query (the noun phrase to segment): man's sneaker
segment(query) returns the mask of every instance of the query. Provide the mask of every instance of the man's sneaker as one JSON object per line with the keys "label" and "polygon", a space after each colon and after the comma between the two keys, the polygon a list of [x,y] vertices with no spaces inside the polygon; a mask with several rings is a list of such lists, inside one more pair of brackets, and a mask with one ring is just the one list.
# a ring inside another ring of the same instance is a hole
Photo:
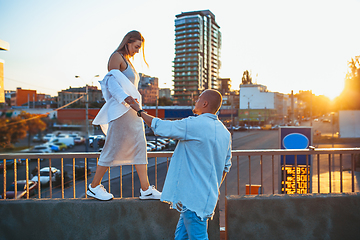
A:
{"label": "man's sneaker", "polygon": [[152,185],[145,191],[143,191],[140,187],[140,194],[139,198],[143,200],[150,199],[160,199],[161,197],[161,192],[160,192],[155,188],[156,187]]}
{"label": "man's sneaker", "polygon": [[113,194],[107,192],[107,191],[102,184],[99,185],[94,188],[91,187],[91,185],[90,183],[87,191],[87,195],[96,199],[104,201],[111,200],[113,198]]}

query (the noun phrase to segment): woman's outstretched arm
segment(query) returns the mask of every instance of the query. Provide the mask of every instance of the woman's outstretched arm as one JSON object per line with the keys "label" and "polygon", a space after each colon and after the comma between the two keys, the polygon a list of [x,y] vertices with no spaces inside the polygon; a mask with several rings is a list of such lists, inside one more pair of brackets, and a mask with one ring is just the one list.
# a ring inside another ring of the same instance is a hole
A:
{"label": "woman's outstretched arm", "polygon": [[[125,102],[129,104],[133,110],[134,109],[137,113],[140,109],[141,110],[141,108],[137,102],[130,96],[128,96],[125,100]],[[141,116],[147,125],[151,128],[151,124],[154,117],[150,115],[143,111],[144,112],[141,112]]]}

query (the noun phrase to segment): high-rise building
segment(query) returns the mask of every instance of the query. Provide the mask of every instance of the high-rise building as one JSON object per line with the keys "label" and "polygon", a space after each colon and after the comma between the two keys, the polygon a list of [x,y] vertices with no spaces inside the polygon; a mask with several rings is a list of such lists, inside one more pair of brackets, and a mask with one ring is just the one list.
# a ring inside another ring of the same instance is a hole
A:
{"label": "high-rise building", "polygon": [[215,21],[215,15],[209,10],[202,11],[184,12],[176,16],[175,23],[175,48],[174,71],[174,92],[173,96],[174,100],[174,104],[183,105],[190,105],[204,89],[219,89],[219,84],[218,79],[219,79],[221,40],[221,34],[219,25]]}
{"label": "high-rise building", "polygon": [[[4,62],[1,58],[0,61],[0,103],[4,103],[5,101],[4,84]],[[8,51],[10,46],[8,45],[10,44],[0,39],[0,50]]]}

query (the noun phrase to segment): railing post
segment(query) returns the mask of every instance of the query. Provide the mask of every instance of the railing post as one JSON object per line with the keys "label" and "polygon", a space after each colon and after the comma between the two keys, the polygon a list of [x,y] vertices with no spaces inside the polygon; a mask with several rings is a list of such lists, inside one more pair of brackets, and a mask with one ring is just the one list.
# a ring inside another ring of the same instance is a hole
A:
{"label": "railing post", "polygon": [[261,185],[260,183],[261,187],[261,193],[262,195],[264,190],[263,187],[263,156],[262,154],[260,160],[261,174]]}
{"label": "railing post", "polygon": [[318,183],[318,193],[320,193],[320,157],[318,153],[317,156],[317,165],[318,165],[317,169]]}
{"label": "railing post", "polygon": [[123,189],[122,184],[122,164],[120,167],[120,198],[124,197],[123,196],[123,190],[122,187]]}
{"label": "railing post", "polygon": [[50,198],[52,198],[52,177],[51,162],[51,157],[49,160],[49,186],[50,194]]}
{"label": "railing post", "polygon": [[239,196],[240,194],[240,171],[239,160],[239,156],[237,156],[237,190]]}
{"label": "railing post", "polygon": [[251,156],[250,155],[248,156],[249,162],[249,192],[251,195]]}
{"label": "railing post", "polygon": [[40,174],[40,158],[38,158],[37,161],[37,168],[38,172],[37,170],[38,182],[38,197],[40,200],[41,196],[41,189]]}
{"label": "railing post", "polygon": [[63,158],[61,158],[61,194],[63,200],[64,198],[64,173],[63,162]]}
{"label": "railing post", "polygon": [[331,154],[328,155],[329,169],[329,192],[332,193],[331,178],[331,172],[332,174],[331,169]]}
{"label": "railing post", "polygon": [[287,156],[283,155],[283,174],[284,186],[283,184],[284,190],[284,194],[286,194],[286,157]]}
{"label": "railing post", "polygon": [[343,175],[342,170],[343,172],[342,159],[342,154],[340,154],[340,191],[342,194],[343,190]]}
{"label": "railing post", "polygon": [[110,167],[108,167],[108,192],[111,192],[111,182],[110,184],[111,180],[111,176]]}
{"label": "railing post", "polygon": [[17,199],[17,159],[14,159],[14,199]]}
{"label": "railing post", "polygon": [[134,165],[132,165],[132,196],[134,199]]}
{"label": "railing post", "polygon": [[298,189],[297,184],[298,186],[297,171],[298,167],[297,166],[297,155],[294,156],[295,170],[295,194],[298,194],[297,189]]}
{"label": "railing post", "polygon": [[272,193],[275,194],[274,177],[275,173],[274,172],[274,155],[272,155]]}
{"label": "railing post", "polygon": [[28,158],[26,158],[25,162],[26,160],[26,199],[29,199],[29,171]]}
{"label": "railing post", "polygon": [[[76,183],[75,179],[76,180],[75,165],[75,158],[71,159],[73,160],[72,168],[73,176],[73,198],[76,198],[76,191],[75,187]],[[87,193],[86,195],[85,193],[85,199],[86,197]]]}
{"label": "railing post", "polygon": [[355,164],[354,154],[351,154],[351,162],[352,168],[351,166],[352,180],[352,192],[356,191],[355,190],[354,186],[355,186],[354,182],[354,178]]}
{"label": "railing post", "polygon": [[7,185],[6,178],[7,173],[6,164],[6,159],[3,159],[3,199],[6,199],[6,183]]}
{"label": "railing post", "polygon": [[87,174],[87,169],[88,171],[87,166],[87,159],[89,158],[84,158],[84,169],[85,173],[84,171],[85,186],[85,195],[87,199],[87,193],[86,195],[88,187]]}
{"label": "railing post", "polygon": [[155,157],[155,188],[158,189],[157,180],[157,157]]}

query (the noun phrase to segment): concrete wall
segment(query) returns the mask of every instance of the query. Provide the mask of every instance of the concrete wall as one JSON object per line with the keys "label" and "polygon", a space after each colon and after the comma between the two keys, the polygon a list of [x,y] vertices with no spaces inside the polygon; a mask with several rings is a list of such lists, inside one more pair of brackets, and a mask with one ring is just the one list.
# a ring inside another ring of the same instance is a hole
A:
{"label": "concrete wall", "polygon": [[349,193],[345,194],[319,194],[297,195],[274,195],[252,196],[226,196],[226,223],[227,239],[328,239],[360,239],[360,193]]}
{"label": "concrete wall", "polygon": [[[49,239],[53,240],[76,239],[98,240],[105,239],[124,239],[129,240],[134,239],[138,240],[149,239],[173,239],[176,226],[179,217],[179,213],[175,210],[170,210],[169,205],[156,200],[141,200],[130,198],[126,199],[116,199],[106,202],[102,202],[91,199],[67,199],[63,200],[59,199],[49,200],[45,199],[29,200],[4,200],[0,201],[0,239],[25,239],[29,240],[34,239]],[[217,207],[213,221],[209,221],[209,239],[220,239],[219,215],[219,211]]]}

